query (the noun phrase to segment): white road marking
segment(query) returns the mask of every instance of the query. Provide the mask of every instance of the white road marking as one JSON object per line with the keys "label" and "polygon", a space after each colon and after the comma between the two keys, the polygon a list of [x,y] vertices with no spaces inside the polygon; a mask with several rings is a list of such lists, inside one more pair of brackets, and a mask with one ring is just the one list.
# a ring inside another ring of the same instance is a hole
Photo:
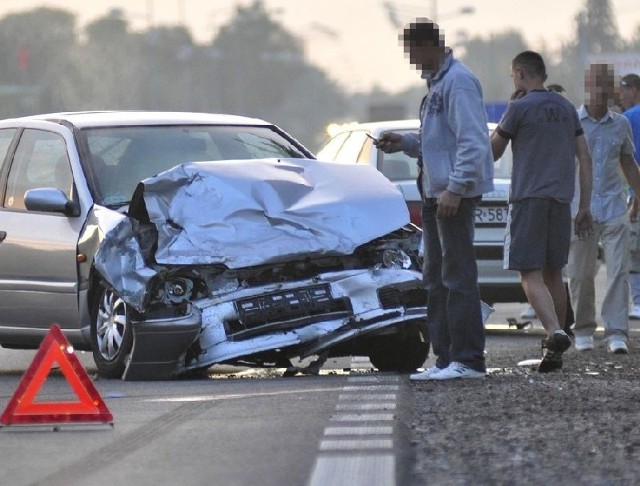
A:
{"label": "white road marking", "polygon": [[376,383],[385,382],[398,382],[400,377],[393,375],[383,375],[381,376],[349,376],[347,379],[348,382],[378,382]]}
{"label": "white road marking", "polygon": [[346,435],[344,436],[353,435],[389,435],[393,434],[393,426],[330,426],[326,428],[325,427],[324,436]]}
{"label": "white road marking", "polygon": [[362,414],[340,414],[332,416],[330,420],[335,421],[344,422],[349,421],[358,422],[369,421],[373,422],[378,421],[394,421],[394,415],[390,413],[387,414],[383,413],[372,413],[366,414]]}
{"label": "white road marking", "polygon": [[341,440],[324,440],[320,442],[320,451],[337,450],[350,450],[348,451],[367,449],[388,449],[393,450],[393,443],[392,439],[345,439]]}
{"label": "white road marking", "polygon": [[364,411],[383,410],[396,410],[396,402],[376,402],[374,403],[340,403],[336,406],[336,410],[360,410]]}
{"label": "white road marking", "polygon": [[378,400],[385,401],[396,401],[397,394],[393,393],[387,394],[355,394],[351,393],[349,394],[342,394],[338,397],[340,401],[374,401]]}
{"label": "white road marking", "polygon": [[352,386],[344,386],[344,391],[399,391],[399,385],[354,385]]}
{"label": "white road marking", "polygon": [[340,388],[321,388],[301,390],[297,389],[293,390],[285,390],[273,392],[264,392],[240,394],[214,395],[185,396],[179,397],[161,397],[144,399],[143,402],[189,402],[210,401],[214,401],[236,399],[242,399],[268,396],[293,395],[323,393],[338,390],[344,390],[344,386]]}
{"label": "white road marking", "polygon": [[[319,452],[307,486],[396,486],[396,463],[393,439],[393,422],[395,418],[394,413],[375,413],[375,411],[391,411],[397,408],[397,393],[389,393],[399,391],[400,385],[387,384],[401,381],[397,375],[352,375],[347,378],[347,383],[339,397],[335,414],[330,418],[331,424],[324,429],[324,436],[319,445]],[[389,450],[390,454],[374,454],[373,450]],[[367,425],[356,425],[365,421]],[[336,455],[341,452],[345,455]]]}
{"label": "white road marking", "polygon": [[341,456],[323,455],[318,458],[314,466],[308,486],[395,486],[395,456],[391,454],[368,454],[356,456]]}

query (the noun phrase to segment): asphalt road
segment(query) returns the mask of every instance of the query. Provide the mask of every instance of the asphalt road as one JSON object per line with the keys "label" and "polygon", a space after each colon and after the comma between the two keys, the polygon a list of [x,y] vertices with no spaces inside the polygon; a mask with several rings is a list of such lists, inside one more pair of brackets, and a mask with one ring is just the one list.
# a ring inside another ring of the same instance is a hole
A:
{"label": "asphalt road", "polygon": [[[319,376],[282,377],[282,370],[268,371],[215,366],[206,378],[163,382],[129,382],[96,379],[95,385],[114,417],[114,426],[64,426],[56,433],[52,427],[7,427],[0,430],[0,484],[23,485],[175,485],[319,485],[382,486],[412,484],[411,472],[418,459],[410,441],[411,407],[414,392],[406,376],[375,373],[366,359],[329,360]],[[488,346],[518,349],[523,340],[542,333],[537,320],[523,330],[508,327],[507,318],[518,318],[525,304],[497,304],[487,324]],[[0,408],[6,406],[35,351],[0,350]],[[73,400],[74,396],[62,376],[54,372],[42,388],[37,400]],[[78,352],[77,356],[92,376],[95,370],[90,353]],[[598,278],[598,289],[605,285],[602,271]]]}

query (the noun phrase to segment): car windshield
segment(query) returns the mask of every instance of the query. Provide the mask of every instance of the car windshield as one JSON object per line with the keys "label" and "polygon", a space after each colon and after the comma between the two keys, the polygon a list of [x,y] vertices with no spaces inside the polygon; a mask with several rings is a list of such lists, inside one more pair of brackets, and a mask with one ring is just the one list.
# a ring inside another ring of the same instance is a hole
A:
{"label": "car windshield", "polygon": [[269,158],[303,158],[307,156],[302,148],[269,126],[180,125],[176,126],[134,126],[87,128],[82,131],[90,156],[87,169],[89,182],[97,203],[111,208],[129,204],[135,188],[140,181],[183,163],[201,161],[256,159]]}

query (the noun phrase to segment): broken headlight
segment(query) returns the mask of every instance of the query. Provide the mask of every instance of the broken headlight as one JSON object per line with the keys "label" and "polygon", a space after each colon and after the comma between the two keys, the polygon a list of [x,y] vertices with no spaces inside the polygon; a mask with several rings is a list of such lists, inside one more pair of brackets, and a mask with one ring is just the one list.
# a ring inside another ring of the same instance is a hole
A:
{"label": "broken headlight", "polygon": [[382,260],[383,266],[387,268],[404,269],[409,269],[412,265],[411,259],[403,250],[399,249],[387,249],[383,251]]}
{"label": "broken headlight", "polygon": [[163,301],[168,304],[176,304],[187,301],[192,297],[193,283],[190,279],[182,278],[173,278],[165,282],[163,297]]}

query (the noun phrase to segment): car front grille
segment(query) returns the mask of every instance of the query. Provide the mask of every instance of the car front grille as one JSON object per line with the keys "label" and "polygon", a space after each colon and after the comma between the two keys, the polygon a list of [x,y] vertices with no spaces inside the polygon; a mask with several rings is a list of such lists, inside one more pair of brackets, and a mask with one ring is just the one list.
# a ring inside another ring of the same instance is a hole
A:
{"label": "car front grille", "polygon": [[317,322],[344,317],[351,315],[352,311],[349,299],[345,298],[334,299],[331,294],[329,285],[325,284],[270,293],[239,300],[235,303],[238,319],[226,321],[225,325],[227,334],[230,339],[243,339],[272,330],[283,330],[298,327],[303,323]]}
{"label": "car front grille", "polygon": [[426,307],[427,303],[427,291],[422,287],[416,287],[414,282],[409,285],[396,285],[384,287],[378,290],[378,298],[383,309],[388,309],[402,307],[408,308],[419,307]]}

